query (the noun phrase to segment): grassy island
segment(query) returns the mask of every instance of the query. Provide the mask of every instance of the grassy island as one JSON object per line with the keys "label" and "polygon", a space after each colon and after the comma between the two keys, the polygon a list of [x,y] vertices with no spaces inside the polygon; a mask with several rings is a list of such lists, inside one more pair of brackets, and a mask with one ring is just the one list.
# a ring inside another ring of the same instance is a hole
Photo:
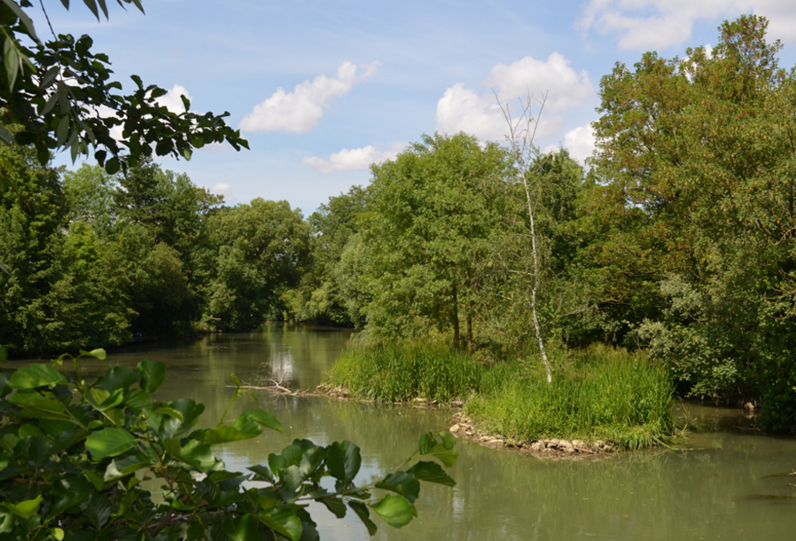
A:
{"label": "grassy island", "polygon": [[486,364],[479,361],[475,355],[454,351],[442,344],[417,341],[403,341],[374,345],[355,345],[348,350],[332,369],[327,384],[331,387],[345,388],[354,397],[386,402],[402,402],[421,398],[445,404],[459,399],[464,402],[465,413],[487,431],[520,441],[532,441],[551,437],[572,439],[613,441],[621,449],[638,449],[652,446],[668,439],[674,428],[671,412],[674,387],[665,369],[642,354],[595,344],[585,350],[556,351],[552,384],[546,382],[541,360],[536,356]]}

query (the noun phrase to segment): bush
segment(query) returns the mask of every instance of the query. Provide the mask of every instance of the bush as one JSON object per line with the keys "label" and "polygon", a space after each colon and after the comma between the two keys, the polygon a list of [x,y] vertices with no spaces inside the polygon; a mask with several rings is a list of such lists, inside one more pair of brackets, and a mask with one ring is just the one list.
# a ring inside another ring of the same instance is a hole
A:
{"label": "bush", "polygon": [[[353,481],[361,466],[360,448],[347,440],[320,447],[307,440],[296,440],[278,455],[270,454],[268,464],[250,467],[250,475],[228,471],[212,450],[212,446],[257,437],[264,428],[284,431],[275,417],[259,409],[248,409],[230,425],[222,418],[214,429],[194,429],[205,406],[188,399],[157,403],[150,396],[167,377],[164,364],[145,360],[135,369],[111,367],[104,377],[89,385],[82,381],[75,358],[76,381],[70,382],[51,365],[34,364],[0,376],[0,540],[181,540],[262,539],[315,540],[319,537],[305,504],[309,501],[321,503],[341,519],[349,508],[361,519],[372,536],[377,528],[370,518],[370,509],[392,526],[401,527],[413,518],[420,480],[454,486],[454,482],[436,462],[420,461],[405,471],[396,471],[372,486],[356,487]],[[408,460],[418,455],[430,455],[451,467],[457,455],[451,433],[423,434],[417,450]],[[141,482],[149,477],[163,483],[163,496],[155,499]],[[375,487],[393,493],[376,500],[370,496]],[[321,486],[323,477],[335,478],[334,491]],[[105,358],[103,349],[82,354]],[[233,401],[245,392],[238,386]],[[245,482],[257,481],[257,487]]]}

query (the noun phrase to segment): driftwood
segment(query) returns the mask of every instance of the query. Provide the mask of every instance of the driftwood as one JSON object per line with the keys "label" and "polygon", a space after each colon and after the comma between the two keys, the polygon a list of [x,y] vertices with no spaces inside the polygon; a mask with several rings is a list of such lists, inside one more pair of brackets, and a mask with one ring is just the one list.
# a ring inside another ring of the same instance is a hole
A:
{"label": "driftwood", "polygon": [[[304,390],[294,391],[288,388],[283,385],[284,375],[283,373],[278,381],[272,378],[264,378],[265,385],[250,385],[248,384],[239,386],[241,389],[254,390],[262,390],[273,394],[295,396],[307,396],[311,394],[308,390]],[[228,385],[225,387],[236,387],[234,386]]]}

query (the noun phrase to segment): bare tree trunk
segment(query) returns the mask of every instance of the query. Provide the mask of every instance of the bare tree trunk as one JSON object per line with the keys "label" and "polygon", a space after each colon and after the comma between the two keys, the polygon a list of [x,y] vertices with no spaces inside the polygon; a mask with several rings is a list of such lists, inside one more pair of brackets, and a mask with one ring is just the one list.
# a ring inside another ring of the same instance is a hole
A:
{"label": "bare tree trunk", "polygon": [[540,102],[539,113],[535,119],[532,115],[532,94],[528,95],[526,103],[520,99],[520,115],[515,121],[512,117],[509,105],[502,105],[496,94],[496,98],[507,122],[509,130],[507,138],[525,191],[530,227],[530,231],[533,262],[533,281],[531,289],[531,308],[534,327],[545,369],[548,384],[552,384],[552,374],[543,339],[536,308],[537,295],[539,288],[539,276],[540,272],[534,214],[531,193],[527,178],[533,159],[537,152],[534,141],[537,126],[547,98],[546,93]]}
{"label": "bare tree trunk", "polygon": [[466,294],[466,322],[467,344],[467,351],[472,353],[473,344],[472,305],[471,293],[472,285],[470,281],[470,274],[468,269],[468,276]]}
{"label": "bare tree trunk", "polygon": [[452,285],[452,298],[453,296],[452,304],[451,321],[454,333],[453,342],[454,351],[459,351],[460,347],[460,331],[458,311],[458,297],[456,285]]}

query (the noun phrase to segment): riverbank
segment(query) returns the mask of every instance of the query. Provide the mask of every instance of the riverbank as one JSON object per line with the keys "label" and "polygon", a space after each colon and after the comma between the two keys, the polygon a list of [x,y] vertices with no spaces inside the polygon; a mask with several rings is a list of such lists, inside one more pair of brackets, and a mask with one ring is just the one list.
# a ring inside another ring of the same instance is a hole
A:
{"label": "riverbank", "polygon": [[359,344],[348,349],[333,367],[323,387],[325,391],[378,402],[409,402],[419,399],[442,404],[463,403],[463,415],[479,439],[488,438],[541,451],[548,448],[563,452],[580,447],[586,452],[612,450],[633,450],[656,446],[671,441],[675,429],[672,415],[673,385],[664,370],[640,354],[598,345],[582,351],[558,351],[554,358],[554,378],[552,384],[547,384],[539,359],[532,356],[487,365],[479,362],[474,355],[453,351],[437,343],[404,342],[363,346]]}

